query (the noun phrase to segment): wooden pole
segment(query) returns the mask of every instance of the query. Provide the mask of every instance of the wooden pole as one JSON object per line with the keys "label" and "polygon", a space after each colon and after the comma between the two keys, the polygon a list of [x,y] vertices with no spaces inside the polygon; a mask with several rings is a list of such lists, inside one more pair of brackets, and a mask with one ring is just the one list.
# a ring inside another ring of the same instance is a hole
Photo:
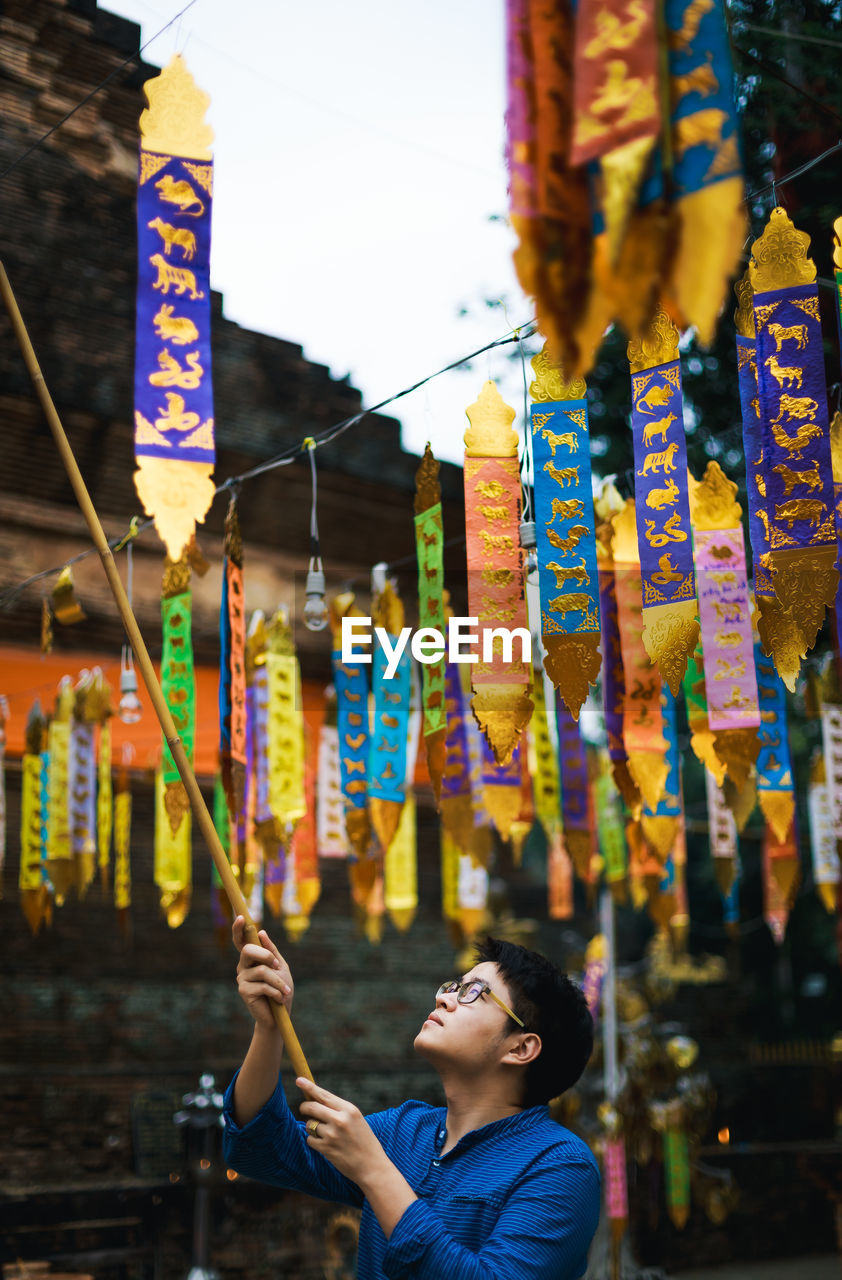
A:
{"label": "wooden pole", "polygon": [[[0,261],[0,290],[37,395],[46,417],[78,502],[97,550],[145,685],[197,820],[235,915],[242,915],[246,921],[244,936],[247,942],[258,943],[258,930],[249,913],[246,901],[232,870],[176,728],[101,525],[46,384],[4,267]],[[297,1076],[313,1078],[286,1008],[270,1002],[275,1020],[283,1039],[285,1049]]]}

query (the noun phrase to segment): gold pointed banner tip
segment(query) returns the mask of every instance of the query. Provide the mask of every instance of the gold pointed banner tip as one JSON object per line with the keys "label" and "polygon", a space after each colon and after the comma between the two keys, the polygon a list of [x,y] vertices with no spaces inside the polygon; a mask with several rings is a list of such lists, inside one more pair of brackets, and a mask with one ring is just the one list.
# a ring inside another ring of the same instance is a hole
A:
{"label": "gold pointed banner tip", "polygon": [[585,634],[577,633],[566,635],[544,635],[543,640],[546,650],[544,667],[554,686],[559,692],[573,718],[578,720],[580,710],[588,695],[590,687],[595,684],[601,667],[600,636],[598,632]]}
{"label": "gold pointed banner tip", "polygon": [[726,476],[718,462],[712,460],[708,462],[702,481],[690,484],[690,502],[692,523],[698,529],[704,531],[722,531],[740,527],[742,508],[736,500],[738,486]]}
{"label": "gold pointed banner tip", "polygon": [[424,455],[416,472],[416,493],[414,505],[415,514],[420,514],[437,505],[441,500],[441,489],[439,480],[440,464],[432,452],[430,444],[427,442]]}
{"label": "gold pointed banner tip", "polygon": [[471,425],[465,433],[464,440],[467,456],[478,457],[517,457],[518,437],[511,425],[515,417],[515,410],[504,402],[494,382],[487,379],[477,400],[465,410]]}
{"label": "gold pointed banner tip", "polygon": [[695,650],[699,638],[700,628],[696,617],[697,603],[695,599],[664,605],[652,606],[643,610],[643,644],[652,663],[658,665],[662,677],[668,685],[674,697],[678,697],[689,659]]}
{"label": "gold pointed banner tip", "polygon": [[483,787],[483,802],[488,813],[501,838],[507,842],[510,838],[512,830],[520,812],[521,800],[519,788],[514,786],[489,784]]}
{"label": "gold pointed banner tip", "polygon": [[728,776],[738,791],[746,786],[759,753],[760,745],[757,727],[741,727],[718,731],[714,738],[713,745],[716,755],[724,766]]}
{"label": "gold pointed banner tip", "polygon": [[630,752],[628,756],[628,766],[631,777],[637,787],[644,804],[650,809],[654,810],[660,800],[669,771],[669,766],[662,753],[653,751]]}
{"label": "gold pointed banner tip", "polygon": [[474,822],[472,800],[469,794],[442,797],[440,809],[441,821],[445,831],[463,853],[470,853],[472,845]]}
{"label": "gold pointed banner tip", "polygon": [[772,658],[778,674],[790,692],[794,692],[798,675],[809,646],[798,619],[782,606],[778,599],[766,596],[757,596],[758,611],[757,630],[764,653]]}
{"label": "gold pointed banner tip", "polygon": [[441,803],[441,787],[447,759],[446,738],[446,729],[443,728],[425,736],[427,767],[433,789],[436,806],[439,810]]}
{"label": "gold pointed banner tip", "polygon": [[659,308],[641,336],[630,341],[627,348],[627,355],[632,373],[641,372],[678,359],[680,334],[678,329],[664,309]]}
{"label": "gold pointed banner tip", "polygon": [[173,561],[178,561],[194,534],[196,522],[202,522],[213,501],[216,491],[212,480],[213,464],[146,457],[140,457],[134,477],[137,492],[146,514],[153,517],[156,529]]}
{"label": "gold pointed banner tip", "polygon": [[533,709],[533,702],[521,685],[487,685],[475,690],[471,704],[477,724],[485,735],[498,765],[508,764],[522,732],[530,720]]}
{"label": "gold pointed banner tip", "polygon": [[576,399],[584,399],[587,393],[585,378],[577,377],[567,380],[560,365],[551,358],[546,342],[540,352],[531,358],[534,380],[530,386],[529,393],[533,402],[546,402],[553,403]]}
{"label": "gold pointed banner tip", "polygon": [[403,805],[395,801],[383,799],[373,795],[369,800],[369,808],[373,827],[384,853],[388,850],[396,834],[402,813]]}
{"label": "gold pointed banner tip", "polygon": [[644,813],[641,818],[641,827],[647,842],[663,863],[673,849],[678,831],[679,821],[678,816],[660,816]]}
{"label": "gold pointed banner tip", "polygon": [[797,622],[802,638],[808,649],[813,647],[824,620],[826,609],[833,608],[839,581],[836,565],[836,539],[832,544],[801,550],[779,550],[771,552],[770,563],[775,593],[781,605]]}
{"label": "gold pointed banner tip", "polygon": [[751,283],[755,294],[787,287],[812,283],[816,278],[816,265],[808,255],[810,236],[796,228],[784,209],[776,206],[771,212],[768,223],[760,237],[753,242],[749,267]]}
{"label": "gold pointed banner tip", "polygon": [[792,825],[795,812],[795,799],[792,791],[780,791],[758,788],[758,801],[763,815],[780,843],[785,841]]}
{"label": "gold pointed banner tip", "polygon": [[210,103],[210,97],[199,88],[181,55],[175,54],[159,75],[145,81],[144,92],[149,105],[140,116],[139,126],[144,150],[200,160],[212,159],[213,129],[203,120]]}

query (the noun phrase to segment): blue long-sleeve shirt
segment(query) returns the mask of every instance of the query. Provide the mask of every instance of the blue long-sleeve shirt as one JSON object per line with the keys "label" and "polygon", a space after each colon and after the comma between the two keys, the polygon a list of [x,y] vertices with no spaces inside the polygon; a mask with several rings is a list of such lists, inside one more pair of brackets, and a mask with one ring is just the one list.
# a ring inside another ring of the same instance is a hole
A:
{"label": "blue long-sleeve shirt", "polygon": [[280,1083],[262,1110],[241,1129],[231,1115],[234,1081],[226,1092],[224,1154],[229,1167],[261,1181],[361,1209],[357,1273],[360,1280],[574,1280],[586,1270],[587,1254],[600,1213],[600,1181],[596,1161],[585,1143],[550,1118],[547,1106],[535,1106],[467,1133],[445,1156],[440,1154],[446,1135],[446,1110],[415,1100],[365,1118],[387,1154],[419,1198],[406,1208],[388,1241],[360,1188],[307,1144],[304,1124],[293,1117]]}

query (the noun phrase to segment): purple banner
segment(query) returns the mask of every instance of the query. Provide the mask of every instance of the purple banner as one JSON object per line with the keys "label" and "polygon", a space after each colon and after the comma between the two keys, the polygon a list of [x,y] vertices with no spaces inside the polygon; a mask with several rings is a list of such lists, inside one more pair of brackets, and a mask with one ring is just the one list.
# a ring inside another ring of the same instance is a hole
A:
{"label": "purple banner", "polygon": [[212,164],[156,155],[142,149],[137,202],[138,266],[135,375],[135,456],[159,457],[213,464],[215,455],[210,333],[211,320],[209,275],[212,189]]}
{"label": "purple banner", "polygon": [[687,465],[680,367],[678,360],[632,375],[632,423],[634,446],[636,511],[644,607],[694,599],[695,587],[687,478]]}
{"label": "purple banner", "polygon": [[747,478],[748,520],[756,596],[774,597],[771,573],[765,560],[770,548],[765,502],[766,490],[762,427],[760,415],[755,343],[753,339],[738,335],[736,339],[739,392],[741,408],[743,443]]}
{"label": "purple banner", "polygon": [[754,300],[759,400],[762,424],[765,477],[765,498],[771,551],[836,544],[833,484],[827,408],[827,397],[817,289],[813,284],[759,293]]}
{"label": "purple banner", "polygon": [[613,569],[599,571],[599,591],[601,632],[603,701],[609,757],[613,763],[626,760],[627,756],[623,742],[623,722],[625,691],[625,681],[620,640],[615,577]]}
{"label": "purple banner", "polygon": [[556,694],[556,721],[558,733],[562,816],[565,835],[569,843],[569,833],[573,831],[590,831],[588,798],[589,794],[587,761],[585,745],[582,739],[577,721],[573,719],[563,700]]}
{"label": "purple banner", "polygon": [[465,701],[459,674],[459,666],[454,663],[446,663],[445,675],[446,737],[447,760],[442,782],[442,798],[471,795],[470,763],[465,721]]}

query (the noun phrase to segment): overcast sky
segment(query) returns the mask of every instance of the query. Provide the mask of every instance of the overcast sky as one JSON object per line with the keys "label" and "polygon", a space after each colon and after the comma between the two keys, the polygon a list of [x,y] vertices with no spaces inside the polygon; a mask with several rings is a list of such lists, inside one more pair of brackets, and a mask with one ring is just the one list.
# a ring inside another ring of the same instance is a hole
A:
{"label": "overcast sky", "polygon": [[[371,405],[508,331],[503,309],[489,310],[484,299],[506,299],[512,326],[531,317],[531,307],[517,286],[511,261],[512,232],[493,215],[505,215],[503,0],[368,0],[352,5],[346,0],[200,0],[145,51],[146,60],[161,66],[178,51],[212,102],[208,117],[216,132],[211,284],[223,293],[225,315],[245,326],[302,344],[307,359],[328,365],[336,378],[348,375]],[[485,378],[492,376],[521,415],[523,402],[521,371],[496,352],[477,360],[471,372],[447,373],[396,406],[406,448],[420,453],[429,438],[438,456],[461,461],[465,407],[475,399]],[[140,22],[145,42],[184,6],[184,0],[100,0],[100,6]]]}

